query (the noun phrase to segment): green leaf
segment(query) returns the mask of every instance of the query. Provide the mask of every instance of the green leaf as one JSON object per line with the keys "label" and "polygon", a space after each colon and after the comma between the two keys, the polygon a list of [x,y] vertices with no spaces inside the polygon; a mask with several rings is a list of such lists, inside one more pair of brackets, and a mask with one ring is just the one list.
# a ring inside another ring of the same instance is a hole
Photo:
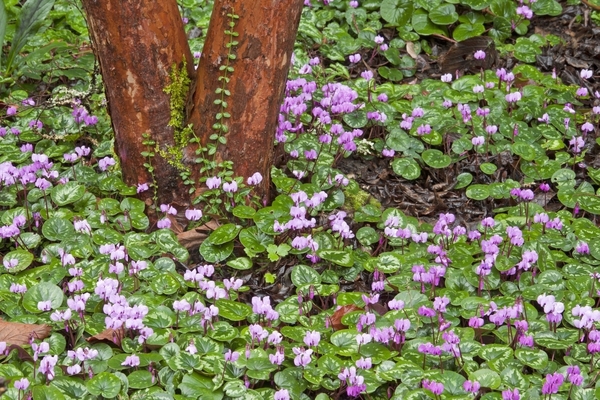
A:
{"label": "green leaf", "polygon": [[401,71],[396,68],[392,67],[392,68],[384,66],[378,68],[378,74],[382,77],[390,81],[401,81],[404,77],[404,76]]}
{"label": "green leaf", "polygon": [[32,391],[33,399],[38,400],[65,400],[66,398],[64,394],[57,388],[53,386],[41,385],[36,385],[31,389]]}
{"label": "green leaf", "polygon": [[248,206],[242,205],[237,205],[232,211],[233,215],[239,218],[245,219],[249,219],[253,218],[256,212],[257,211],[253,208]]}
{"label": "green leaf", "polygon": [[252,268],[253,265],[252,260],[246,257],[239,257],[228,261],[227,264],[230,267],[239,270],[247,270]]}
{"label": "green leaf", "polygon": [[[19,54],[31,35],[36,33],[43,23],[54,4],[54,0],[29,0],[22,6],[18,27],[15,33],[11,44],[11,48],[8,55],[6,67],[7,75],[12,71],[12,65],[17,54]],[[4,44],[0,41],[0,46]]]}
{"label": "green leaf", "polygon": [[391,25],[399,27],[405,26],[409,21],[413,11],[413,5],[412,1],[408,0],[382,0],[380,7],[380,13],[382,18]]}
{"label": "green leaf", "polygon": [[471,199],[476,200],[484,200],[488,198],[490,194],[489,191],[489,186],[481,184],[476,184],[469,186],[466,191],[466,196]]}
{"label": "green leaf", "polygon": [[150,284],[150,288],[157,294],[162,295],[162,294],[169,295],[176,293],[179,289],[181,285],[178,279],[170,272],[163,272],[158,274],[151,280]]}
{"label": "green leaf", "polygon": [[369,226],[362,226],[356,233],[357,240],[364,246],[368,246],[379,241],[380,237],[376,230]]}
{"label": "green leaf", "polygon": [[152,373],[146,370],[139,370],[133,372],[127,376],[129,384],[129,388],[136,389],[144,389],[152,386],[156,383],[153,377]]}
{"label": "green leaf", "polygon": [[354,259],[352,251],[348,250],[330,250],[325,249],[317,251],[317,255],[324,260],[329,261],[341,266],[347,267],[351,267],[354,263]]}
{"label": "green leaf", "polygon": [[219,308],[219,315],[222,317],[232,321],[241,321],[245,319],[252,314],[252,308],[245,304],[226,299],[220,299],[215,301],[215,306]]}
{"label": "green leaf", "polygon": [[514,55],[518,60],[529,63],[534,63],[536,60],[536,55],[542,54],[542,52],[540,44],[534,42],[528,38],[518,37],[514,47]]}
{"label": "green leaf", "polygon": [[231,241],[221,245],[215,245],[208,238],[203,241],[199,249],[200,253],[205,260],[210,263],[216,263],[224,260],[231,255],[233,251],[234,245],[233,241]]}
{"label": "green leaf", "polygon": [[44,301],[50,301],[53,310],[61,307],[64,297],[63,291],[57,286],[51,283],[46,282],[42,282],[30,288],[25,294],[23,300],[23,307],[31,313],[36,314],[43,312],[38,309],[38,303]]}
{"label": "green leaf", "polygon": [[429,17],[434,24],[441,25],[448,25],[452,24],[458,20],[458,14],[453,4],[444,3],[440,5],[434,9],[429,13]]}
{"label": "green leaf", "polygon": [[485,27],[483,24],[479,24],[461,23],[453,32],[453,38],[458,41],[463,41],[468,39],[474,37],[482,35],[485,31]]}
{"label": "green leaf", "polygon": [[357,110],[349,114],[345,114],[343,117],[344,122],[352,128],[357,129],[365,127],[367,123],[366,111],[362,110]]}
{"label": "green leaf", "polygon": [[215,389],[214,384],[211,378],[195,373],[184,375],[178,387],[181,391],[182,395],[186,397],[195,399],[199,398],[209,400],[221,400],[224,395],[222,389]]}
{"label": "green leaf", "polygon": [[51,197],[53,202],[59,206],[62,206],[73,203],[77,201],[82,198],[85,193],[85,186],[80,184],[75,181],[71,181],[64,184],[53,187],[51,191]]}
{"label": "green leaf", "polygon": [[501,383],[501,379],[499,375],[495,372],[489,369],[481,369],[476,371],[469,375],[470,380],[477,381],[481,384],[482,387],[486,387],[492,389],[497,389]]}
{"label": "green leaf", "polygon": [[461,189],[467,186],[471,183],[473,179],[473,175],[471,173],[467,172],[463,172],[457,176],[457,183],[454,188],[455,189]]}
{"label": "green leaf", "polygon": [[45,222],[42,227],[42,233],[44,237],[48,240],[53,241],[59,241],[67,239],[75,234],[74,227],[72,223],[64,219],[60,218],[51,218]]}
{"label": "green leaf", "polygon": [[497,167],[495,164],[491,163],[482,163],[480,166],[481,171],[488,175],[491,175],[496,172],[497,168]]}
{"label": "green leaf", "polygon": [[515,354],[516,358],[524,364],[532,368],[537,370],[541,370],[545,369],[548,364],[548,354],[544,351],[540,349],[523,349],[525,348],[515,350]]}
{"label": "green leaf", "polygon": [[586,211],[596,215],[600,214],[600,196],[589,194],[583,193],[575,196],[576,200],[578,201],[581,208]]}
{"label": "green leaf", "polygon": [[213,245],[221,245],[231,241],[236,237],[242,228],[241,226],[229,223],[230,224],[225,224],[221,226],[211,233],[209,239]]}
{"label": "green leaf", "polygon": [[418,34],[422,35],[426,35],[437,34],[445,36],[446,32],[440,27],[431,22],[426,11],[422,9],[415,9],[412,15],[412,24],[413,28]]}
{"label": "green leaf", "polygon": [[[0,3],[0,46],[4,46],[4,36],[5,36],[8,19],[6,11],[4,4],[4,2]],[[0,68],[2,64],[2,52],[0,52]]]}
{"label": "green leaf", "polygon": [[318,272],[317,272],[312,268],[308,266],[304,265],[297,265],[292,269],[291,278],[293,284],[298,288],[299,288],[305,285],[315,285],[321,283],[321,278]]}
{"label": "green leaf", "polygon": [[428,165],[432,167],[437,169],[444,168],[450,165],[451,161],[451,157],[436,149],[427,149],[422,154],[423,161]]}
{"label": "green leaf", "polygon": [[101,396],[107,398],[112,398],[117,396],[121,389],[122,384],[120,379],[114,375],[110,373],[106,372],[102,372],[91,379],[87,381],[86,386],[88,390],[92,395],[97,396]]}
{"label": "green leaf", "polygon": [[421,174],[421,170],[419,166],[415,160],[411,158],[395,158],[392,162],[392,168],[394,173],[408,180],[414,180],[418,178]]}
{"label": "green leaf", "polygon": [[19,272],[24,270],[30,265],[33,260],[33,255],[29,251],[18,249],[19,250],[14,250],[4,255],[4,266],[6,266],[8,261],[12,265],[16,260],[16,265],[10,268],[3,268],[5,272],[14,273]]}
{"label": "green leaf", "polygon": [[245,248],[249,250],[253,253],[260,253],[265,251],[267,246],[273,243],[273,238],[263,232],[258,230],[257,226],[251,226],[251,227],[242,229],[239,233],[239,239],[242,244]]}

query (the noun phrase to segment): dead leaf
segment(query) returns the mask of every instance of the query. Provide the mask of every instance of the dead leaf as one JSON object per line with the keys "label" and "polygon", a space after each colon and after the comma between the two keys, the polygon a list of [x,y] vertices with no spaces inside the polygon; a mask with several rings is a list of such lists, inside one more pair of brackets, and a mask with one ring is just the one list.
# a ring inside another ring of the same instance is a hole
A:
{"label": "dead leaf", "polygon": [[406,48],[407,52],[413,59],[417,59],[418,54],[415,51],[415,46],[413,42],[407,42],[406,44]]}
{"label": "dead leaf", "polygon": [[341,321],[344,316],[354,311],[359,311],[363,309],[353,304],[342,306],[336,310],[330,318],[330,323],[334,330],[338,330],[343,329],[346,327]]}
{"label": "dead leaf", "polygon": [[[440,65],[442,74],[449,73],[454,74],[458,71],[469,71],[476,73],[482,69],[490,69],[496,62],[498,56],[492,39],[488,37],[474,37],[455,44],[443,55],[438,60],[438,64]],[[479,50],[486,52],[486,56],[484,60],[478,60],[474,59],[474,53]]]}
{"label": "dead leaf", "polygon": [[0,342],[5,342],[10,345],[28,345],[31,338],[42,340],[49,336],[52,329],[49,325],[26,324],[14,322],[9,322],[0,320]]}
{"label": "dead leaf", "polygon": [[208,236],[210,233],[219,227],[218,221],[211,220],[205,224],[194,229],[183,232],[177,234],[177,238],[180,244],[189,250],[191,249],[198,248],[201,244]]}
{"label": "dead leaf", "polygon": [[92,336],[86,339],[88,342],[93,343],[100,341],[108,341],[120,347],[121,347],[121,341],[125,335],[125,331],[123,327],[117,329],[106,329],[100,333]]}

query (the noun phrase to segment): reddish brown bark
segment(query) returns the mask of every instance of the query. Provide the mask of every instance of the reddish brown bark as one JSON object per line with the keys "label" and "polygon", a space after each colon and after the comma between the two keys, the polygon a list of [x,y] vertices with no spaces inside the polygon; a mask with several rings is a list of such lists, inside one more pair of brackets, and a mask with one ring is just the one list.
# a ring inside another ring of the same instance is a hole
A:
{"label": "reddish brown bark", "polygon": [[[163,91],[170,82],[169,73],[174,63],[180,68],[185,58],[190,76],[195,75],[193,58],[191,54],[176,1],[170,0],[137,1],[129,0],[83,0],[94,50],[100,65],[108,101],[109,110],[115,135],[116,152],[120,158],[124,182],[130,185],[153,182],[151,176],[143,165],[147,160],[140,154],[149,149],[142,144],[142,133],[148,133],[162,147],[173,144],[173,129],[167,126],[170,119],[169,96]],[[159,202],[186,205],[190,202],[185,188],[178,176],[178,172],[157,154],[152,160],[158,187]],[[150,191],[141,195],[148,197],[152,195]]]}
{"label": "reddish brown bark", "polygon": [[259,195],[268,197],[269,174],[272,163],[274,135],[277,124],[277,118],[284,91],[303,4],[303,0],[216,0],[197,75],[195,90],[188,109],[189,122],[193,123],[196,133],[205,143],[212,132],[216,114],[221,111],[220,106],[214,104],[214,100],[221,97],[214,92],[222,84],[217,78],[223,74],[218,68],[226,63],[228,50],[225,45],[230,41],[225,33],[231,21],[227,14],[234,13],[240,16],[233,30],[240,34],[235,38],[239,43],[233,50],[237,58],[229,63],[235,68],[226,87],[230,91],[228,111],[232,118],[222,120],[228,125],[227,145],[221,146],[217,154],[219,160],[234,160],[234,175],[246,178],[259,171],[265,178],[259,189]]}
{"label": "reddish brown bark", "polygon": [[[189,76],[196,79],[192,85],[187,112],[189,120],[202,143],[206,144],[211,134],[215,116],[221,109],[213,103],[216,97],[215,90],[219,84],[219,67],[227,57],[225,30],[230,29],[227,14],[233,12],[240,16],[234,29],[239,35],[236,39],[239,43],[233,51],[237,58],[230,63],[235,69],[226,88],[230,93],[227,110],[232,116],[225,122],[228,126],[227,145],[219,147],[218,160],[233,160],[235,176],[248,177],[259,171],[264,178],[258,194],[268,198],[269,174],[272,161],[273,139],[302,8],[304,0],[216,0],[198,73],[193,68],[193,63],[176,0],[135,1],[131,0],[83,0],[95,53],[100,62],[116,141],[116,150],[121,161],[124,181],[130,185],[151,181],[151,177],[142,164],[147,161],[140,153],[148,150],[142,143],[142,133],[149,133],[161,148],[173,144],[173,129],[167,126],[170,118],[169,96],[163,91],[170,83],[169,73],[173,64],[180,67],[186,59]],[[169,203],[183,207],[190,203],[189,188],[184,186],[177,171],[157,154],[152,161],[158,186],[159,203]],[[193,160],[197,157],[188,154],[184,160]],[[200,168],[190,165],[194,173]]]}

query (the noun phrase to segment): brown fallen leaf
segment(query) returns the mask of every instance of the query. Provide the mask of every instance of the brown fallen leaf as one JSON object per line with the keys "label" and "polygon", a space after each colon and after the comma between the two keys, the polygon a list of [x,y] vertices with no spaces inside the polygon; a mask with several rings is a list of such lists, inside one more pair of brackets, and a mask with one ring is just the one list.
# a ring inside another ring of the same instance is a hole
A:
{"label": "brown fallen leaf", "polygon": [[10,345],[28,345],[31,338],[42,340],[49,336],[52,329],[49,325],[27,324],[0,320],[0,342],[5,342]]}
{"label": "brown fallen leaf", "polygon": [[338,330],[343,329],[346,327],[341,321],[344,316],[354,311],[359,311],[363,309],[353,304],[342,306],[336,310],[330,318],[330,323],[334,330]]}
{"label": "brown fallen leaf", "polygon": [[199,247],[204,240],[208,237],[210,233],[219,227],[219,223],[215,220],[211,220],[205,224],[194,229],[183,232],[177,234],[177,238],[180,244],[189,250]]}
{"label": "brown fallen leaf", "polygon": [[112,343],[121,348],[121,342],[125,334],[125,330],[122,327],[118,329],[106,329],[98,334],[90,337],[86,339],[88,342],[93,343],[101,341],[107,341]]}

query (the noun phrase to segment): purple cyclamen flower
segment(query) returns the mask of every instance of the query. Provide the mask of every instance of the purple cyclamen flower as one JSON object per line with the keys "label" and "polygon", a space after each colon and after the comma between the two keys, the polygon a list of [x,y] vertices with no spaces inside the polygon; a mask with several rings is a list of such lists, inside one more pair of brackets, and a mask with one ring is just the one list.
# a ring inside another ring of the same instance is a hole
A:
{"label": "purple cyclamen flower", "polygon": [[349,56],[349,61],[352,63],[358,63],[361,59],[361,55],[358,53],[357,53]]}
{"label": "purple cyclamen flower", "polygon": [[478,60],[482,60],[485,59],[486,55],[486,53],[482,50],[477,50],[474,54],[474,58]]}
{"label": "purple cyclamen flower", "polygon": [[26,378],[22,378],[15,381],[14,386],[17,390],[24,391],[29,387],[30,383],[28,379]]}
{"label": "purple cyclamen flower", "polygon": [[221,186],[221,178],[217,177],[211,177],[213,178],[208,178],[206,182],[208,188],[211,189],[215,189]]}
{"label": "purple cyclamen flower", "polygon": [[121,365],[125,366],[134,367],[139,366],[140,364],[140,360],[138,356],[134,354],[127,356],[125,360]]}
{"label": "purple cyclamen flower", "polygon": [[98,165],[101,171],[105,171],[109,168],[107,167],[114,166],[116,163],[115,159],[107,156],[100,160],[99,159]]}
{"label": "purple cyclamen flower", "polygon": [[262,175],[258,172],[257,172],[252,175],[252,176],[248,178],[247,183],[248,185],[252,185],[255,186],[261,183],[263,179]]}

